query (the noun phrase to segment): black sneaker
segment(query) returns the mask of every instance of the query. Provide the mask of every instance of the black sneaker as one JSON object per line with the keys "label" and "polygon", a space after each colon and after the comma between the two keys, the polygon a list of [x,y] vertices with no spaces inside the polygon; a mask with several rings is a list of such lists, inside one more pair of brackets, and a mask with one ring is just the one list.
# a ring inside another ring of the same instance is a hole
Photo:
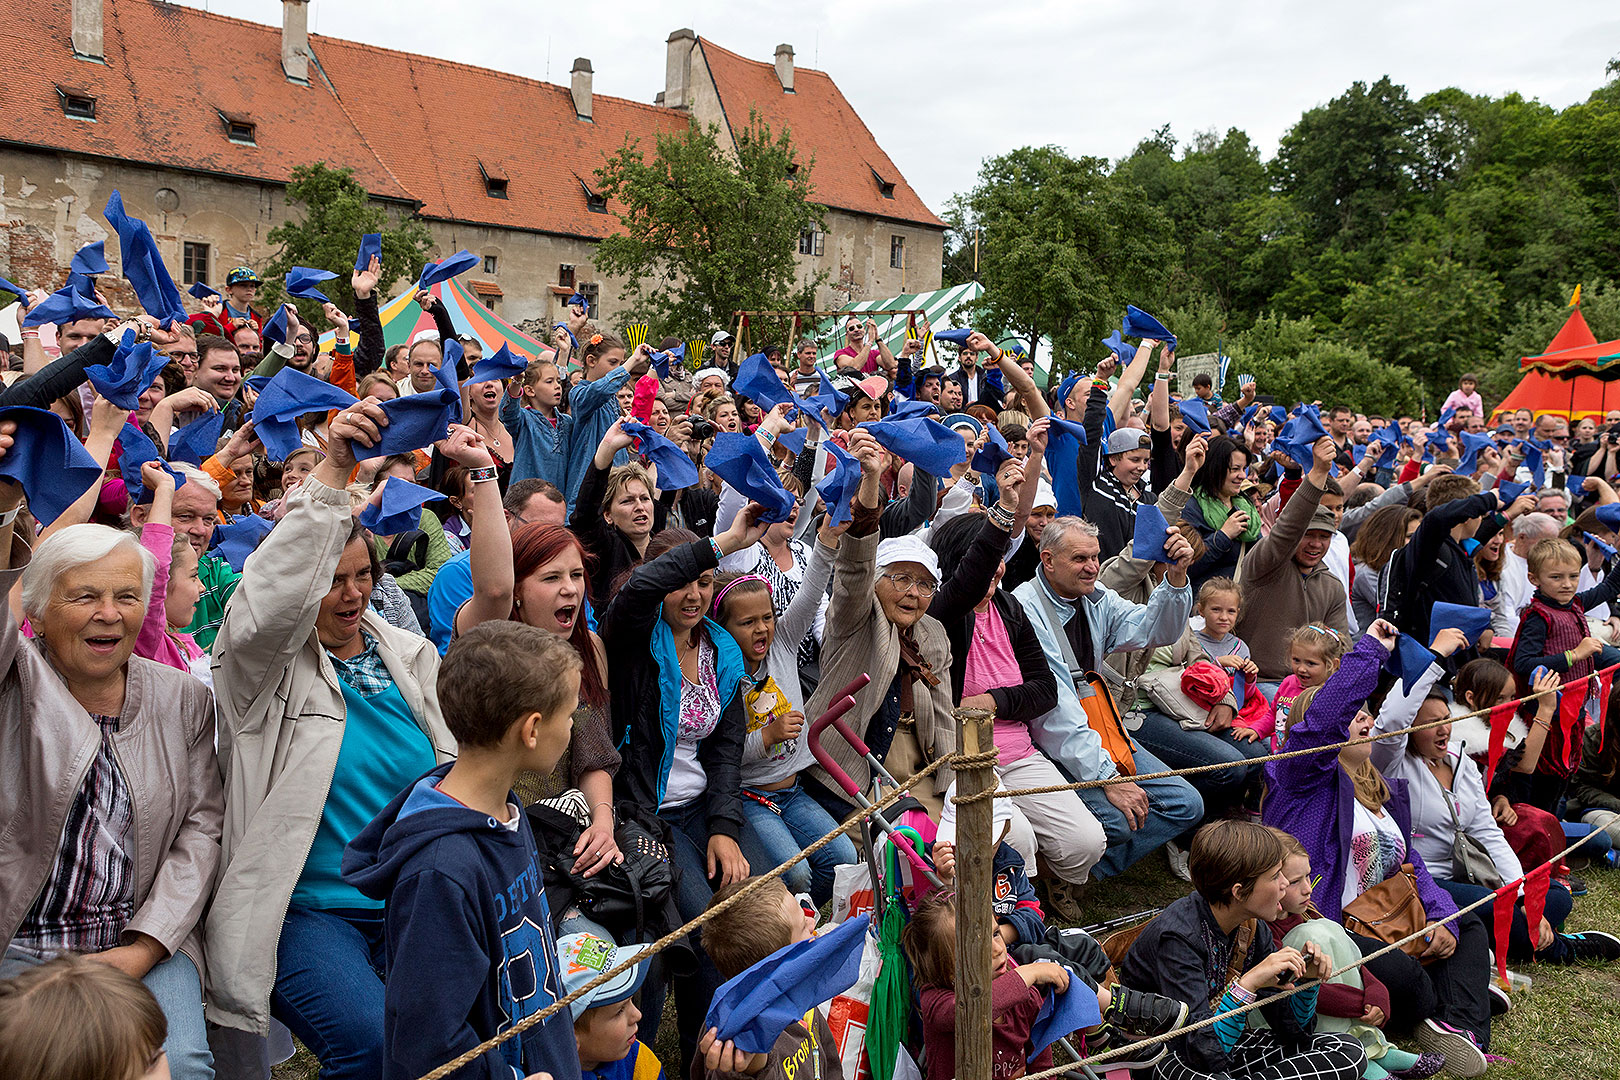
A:
{"label": "black sneaker", "polygon": [[1110,987],[1111,1001],[1102,1019],[1117,1030],[1116,1041],[1127,1042],[1162,1035],[1182,1025],[1188,1014],[1188,1006],[1184,1003],[1164,996],[1123,987],[1116,983]]}
{"label": "black sneaker", "polygon": [[1588,932],[1558,935],[1565,947],[1563,951],[1570,963],[1585,961],[1611,962],[1620,959],[1620,938],[1605,932],[1588,931]]}
{"label": "black sneaker", "polygon": [[1512,1010],[1514,1002],[1510,996],[1493,977],[1487,984],[1487,991],[1490,1002],[1490,1013],[1493,1018],[1503,1015]]}

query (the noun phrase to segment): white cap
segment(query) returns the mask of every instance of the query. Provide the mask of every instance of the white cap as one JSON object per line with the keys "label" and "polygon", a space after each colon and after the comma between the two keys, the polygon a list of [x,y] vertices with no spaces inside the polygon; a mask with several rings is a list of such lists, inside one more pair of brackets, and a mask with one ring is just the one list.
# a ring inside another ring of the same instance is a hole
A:
{"label": "white cap", "polygon": [[733,336],[729,332],[722,329],[715,332],[711,338],[711,346],[733,341]]}
{"label": "white cap", "polygon": [[424,329],[413,336],[410,342],[410,347],[422,341],[430,341],[436,343],[441,342],[441,334],[435,329]]}
{"label": "white cap", "polygon": [[1057,505],[1054,491],[1050,483],[1043,477],[1038,477],[1034,502],[1032,508],[1051,507],[1055,510]]}
{"label": "white cap", "polygon": [[898,563],[907,562],[919,564],[927,570],[937,584],[940,580],[940,569],[937,555],[925,542],[915,535],[908,534],[880,541],[876,554],[876,569],[881,574],[888,566]]}
{"label": "white cap", "polygon": [[700,385],[707,377],[718,376],[726,386],[730,386],[730,378],[724,369],[711,366],[696,371],[692,377],[693,385]]}

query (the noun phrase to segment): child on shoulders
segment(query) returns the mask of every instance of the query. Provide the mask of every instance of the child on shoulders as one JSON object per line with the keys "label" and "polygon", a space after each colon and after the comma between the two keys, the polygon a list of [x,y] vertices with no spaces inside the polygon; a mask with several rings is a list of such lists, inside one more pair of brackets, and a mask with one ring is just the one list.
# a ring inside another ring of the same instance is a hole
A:
{"label": "child on shoulders", "polygon": [[1269,738],[1272,753],[1284,750],[1294,701],[1304,689],[1322,686],[1337,670],[1345,651],[1344,644],[1335,631],[1321,623],[1312,623],[1295,629],[1290,640],[1289,659],[1292,672],[1282,681],[1275,696],[1272,726],[1268,729],[1258,722],[1254,725],[1260,737]]}

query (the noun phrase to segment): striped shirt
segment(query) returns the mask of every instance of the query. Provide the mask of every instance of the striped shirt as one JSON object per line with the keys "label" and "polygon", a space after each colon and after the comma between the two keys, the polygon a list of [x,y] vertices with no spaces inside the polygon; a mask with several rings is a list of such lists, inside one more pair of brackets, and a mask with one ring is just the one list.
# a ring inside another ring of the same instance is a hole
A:
{"label": "striped shirt", "polygon": [[42,954],[66,951],[95,953],[117,946],[134,910],[133,858],[131,854],[132,798],[113,751],[110,737],[119,729],[120,717],[91,714],[101,731],[101,742],[85,781],[72,802],[59,842],[55,858],[43,888],[13,938],[12,945]]}

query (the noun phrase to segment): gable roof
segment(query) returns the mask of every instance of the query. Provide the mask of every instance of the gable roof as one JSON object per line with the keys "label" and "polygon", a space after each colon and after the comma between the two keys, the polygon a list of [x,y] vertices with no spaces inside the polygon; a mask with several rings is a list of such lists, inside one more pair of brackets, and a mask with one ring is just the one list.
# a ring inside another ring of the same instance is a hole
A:
{"label": "gable roof", "polygon": [[[155,0],[104,0],[104,63],[74,58],[69,36],[72,0],[36,0],[10,12],[16,37],[35,46],[11,51],[7,78],[0,80],[0,142],[285,184],[295,166],[316,159],[352,168],[359,182],[376,197],[416,203],[424,217],[598,239],[618,230],[615,203],[602,214],[586,207],[596,169],[631,136],[648,148],[658,135],[684,132],[690,118],[681,111],[595,94],[590,122],[578,120],[569,88],[483,68],[312,34],[308,86],[288,81],[281,68],[281,29]],[[703,46],[730,122],[745,123],[752,102],[773,128],[790,127],[806,158],[815,155],[815,199],[840,209],[943,227],[909,186],[826,74],[799,68],[796,95],[784,95],[771,64],[759,64],[704,41]],[[94,121],[65,116],[58,90],[81,90],[96,99]],[[254,145],[233,142],[227,135],[229,119],[253,123]],[[508,178],[506,199],[489,196],[484,176]],[[895,184],[893,200],[881,197],[873,171]]]}
{"label": "gable roof", "polygon": [[[281,29],[149,0],[104,0],[104,64],[75,58],[70,44],[71,0],[36,0],[9,10],[7,73],[0,81],[0,141],[169,167],[285,183],[295,166],[327,152],[334,161],[350,166],[367,190],[379,197],[410,201],[411,194],[372,150],[339,103],[316,78],[307,87],[287,81],[281,69]],[[82,89],[96,100],[94,121],[64,116],[56,87]],[[254,123],[255,146],[230,141],[222,113]]]}
{"label": "gable roof", "polygon": [[[795,66],[793,94],[784,91],[773,64],[750,60],[705,38],[698,42],[715,84],[727,121],[734,130],[747,124],[751,109],[776,132],[787,127],[803,160],[816,159],[811,175],[815,202],[854,212],[942,228],[946,225],[922,202],[831,78],[822,71]],[[892,199],[882,195],[878,178],[893,185]]]}

